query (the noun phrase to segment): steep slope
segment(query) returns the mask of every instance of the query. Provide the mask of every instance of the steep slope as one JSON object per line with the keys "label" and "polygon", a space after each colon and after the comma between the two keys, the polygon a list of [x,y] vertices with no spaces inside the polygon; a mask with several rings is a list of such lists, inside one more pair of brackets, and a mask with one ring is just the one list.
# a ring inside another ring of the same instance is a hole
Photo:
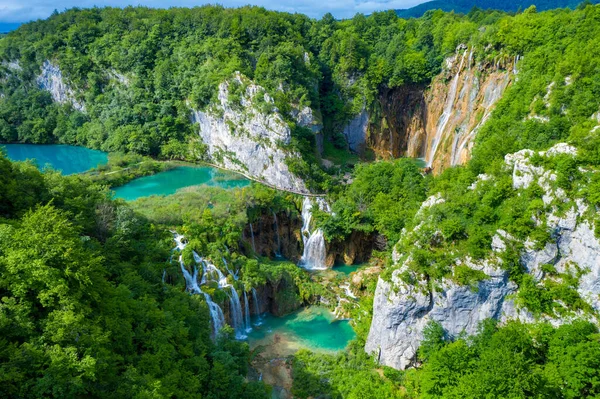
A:
{"label": "steep slope", "polygon": [[[210,160],[229,169],[238,171],[277,188],[302,193],[308,192],[303,181],[291,173],[286,163],[291,158],[300,158],[300,154],[284,149],[291,142],[291,130],[274,105],[273,100],[262,87],[255,85],[238,73],[234,78],[219,85],[218,103],[203,111],[193,111],[193,120],[199,127],[199,134],[204,144],[208,146],[208,155]],[[230,100],[236,90],[241,92],[238,100]],[[263,105],[264,112],[258,109],[259,104]],[[312,117],[304,123],[312,124]]]}
{"label": "steep slope", "polygon": [[[600,313],[600,240],[594,233],[596,211],[582,198],[572,199],[555,183],[559,178],[556,171],[539,166],[539,159],[552,160],[564,160],[577,155],[577,149],[565,144],[558,144],[544,152],[523,151],[505,156],[504,173],[510,177],[512,188],[518,197],[537,186],[542,211],[533,213],[536,226],[526,239],[518,238],[501,229],[497,229],[486,255],[477,259],[471,255],[445,249],[449,268],[440,274],[424,274],[417,266],[422,248],[433,245],[447,234],[443,225],[437,224],[435,215],[447,203],[442,193],[426,200],[417,216],[417,226],[404,234],[393,257],[398,266],[389,277],[379,279],[374,301],[373,318],[365,350],[375,356],[380,363],[401,369],[415,364],[418,346],[423,339],[424,328],[431,322],[439,323],[450,338],[476,333],[480,322],[489,318],[505,321],[515,319],[527,322],[546,320],[557,326],[575,318],[597,320]],[[482,174],[468,190],[487,192],[503,180]],[[543,238],[535,231],[546,231],[551,234]],[[587,171],[587,179],[594,179],[595,172]]]}
{"label": "steep slope", "polygon": [[428,165],[438,172],[450,166],[463,164],[470,159],[471,150],[478,131],[491,115],[495,105],[513,80],[517,70],[518,57],[498,57],[494,60],[484,56],[479,57],[472,48],[461,45],[457,49],[455,54],[445,60],[442,72],[435,77],[429,86],[410,85],[392,89],[383,89],[372,109],[371,113],[364,111],[353,119],[343,130],[351,149],[360,152],[369,147],[381,158],[395,158],[405,156],[424,159]]}

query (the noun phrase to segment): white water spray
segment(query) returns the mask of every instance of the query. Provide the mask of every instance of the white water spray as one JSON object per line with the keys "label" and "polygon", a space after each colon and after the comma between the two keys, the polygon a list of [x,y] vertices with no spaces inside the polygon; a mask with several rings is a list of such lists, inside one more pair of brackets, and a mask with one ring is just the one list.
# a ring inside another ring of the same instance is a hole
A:
{"label": "white water spray", "polygon": [[[312,208],[313,204],[310,198],[305,197],[302,208],[302,220],[303,218],[302,234],[304,246],[303,254],[300,260],[300,265],[306,269],[311,270],[322,270],[326,269],[326,248],[323,230],[317,229],[311,232]],[[318,198],[317,203],[322,210],[330,212],[329,206],[323,198]]]}
{"label": "white water spray", "polygon": [[262,324],[261,319],[262,319],[260,311],[260,306],[257,294],[255,289],[253,287],[252,289],[253,303],[254,307],[256,320],[254,324],[258,325]]}
{"label": "white water spray", "polygon": [[250,228],[251,236],[252,247],[254,252],[256,253],[255,239],[254,236],[253,227],[252,223],[249,224]]}
{"label": "white water spray", "polygon": [[[198,269],[195,265],[191,274],[185,266],[182,255],[180,253],[179,258],[180,267],[186,283],[186,290],[194,294],[203,294],[209,310],[213,332],[213,337],[216,337],[225,324],[225,320],[223,312],[219,305],[215,303],[209,295],[201,290],[198,284]],[[176,243],[176,250],[182,251],[187,245],[184,241],[184,237],[174,232],[174,239]],[[192,252],[194,259],[197,264],[203,263],[201,258],[195,251]]]}

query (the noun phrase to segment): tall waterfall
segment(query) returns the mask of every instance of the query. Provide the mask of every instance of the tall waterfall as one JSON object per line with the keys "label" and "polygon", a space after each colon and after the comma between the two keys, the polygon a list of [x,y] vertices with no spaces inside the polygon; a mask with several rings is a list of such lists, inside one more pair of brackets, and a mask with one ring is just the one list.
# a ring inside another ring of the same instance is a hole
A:
{"label": "tall waterfall", "polygon": [[244,331],[244,324],[241,305],[237,292],[233,286],[231,286],[230,305],[231,310],[231,314],[232,326],[235,332],[236,338],[241,339],[245,338]]}
{"label": "tall waterfall", "polygon": [[433,163],[439,144],[445,128],[452,114],[452,110],[456,97],[458,85],[460,77],[460,73],[462,69],[466,54],[466,50],[462,56],[460,64],[456,74],[453,79],[446,101],[443,113],[438,121],[436,134],[433,140],[430,151],[427,158],[427,166],[431,167]]}
{"label": "tall waterfall", "polygon": [[251,236],[252,247],[254,252],[256,253],[255,239],[254,236],[253,227],[252,223],[249,224],[250,228]]}
{"label": "tall waterfall", "polygon": [[[300,260],[300,266],[301,266],[309,270],[321,270],[326,269],[326,249],[323,231],[320,229],[311,230],[312,212],[313,205],[311,199],[305,196],[302,207],[302,216],[303,222],[302,231],[302,235],[304,246],[303,254]],[[330,212],[328,204],[322,198],[318,198],[317,203],[322,210]]]}
{"label": "tall waterfall", "polygon": [[251,290],[252,292],[254,309],[255,311],[255,316],[256,318],[255,325],[260,325],[261,323],[260,319],[261,319],[260,305],[256,291],[253,287]]}
{"label": "tall waterfall", "polygon": [[245,325],[245,329],[246,333],[249,333],[252,329],[251,321],[250,317],[249,304],[246,291],[244,290],[243,294],[244,298],[244,307]]}
{"label": "tall waterfall", "polygon": [[187,270],[184,264],[182,255],[180,255],[179,258],[180,267],[186,283],[186,289],[190,292],[198,295],[201,291],[198,285],[197,279],[198,275],[198,270],[195,266],[192,274]]}
{"label": "tall waterfall", "polygon": [[277,216],[275,212],[273,211],[274,222],[276,241],[277,239],[277,250],[275,253],[276,257],[280,258],[282,257],[281,244],[279,230]]}

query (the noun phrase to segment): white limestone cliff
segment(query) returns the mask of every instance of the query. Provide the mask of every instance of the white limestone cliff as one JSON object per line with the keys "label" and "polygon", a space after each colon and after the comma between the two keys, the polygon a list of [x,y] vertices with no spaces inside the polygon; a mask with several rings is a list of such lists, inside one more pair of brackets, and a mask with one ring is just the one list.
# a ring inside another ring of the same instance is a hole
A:
{"label": "white limestone cliff", "polygon": [[[466,265],[472,269],[481,271],[485,277],[472,286],[462,286],[450,279],[443,278],[441,282],[431,284],[408,270],[409,259],[395,251],[394,262],[406,259],[393,274],[390,282],[379,278],[374,300],[373,318],[365,349],[381,363],[399,369],[404,369],[415,364],[417,351],[422,340],[425,326],[431,321],[439,322],[451,338],[465,333],[469,335],[476,333],[479,323],[489,317],[503,321],[518,319],[524,322],[543,320],[557,325],[577,317],[590,318],[589,314],[578,312],[568,312],[560,318],[550,315],[533,316],[527,309],[517,306],[514,302],[518,287],[508,279],[508,272],[502,269],[499,254],[506,250],[507,244],[515,239],[503,230],[498,230],[492,241],[491,254],[484,260],[476,262],[469,258],[457,259],[456,265]],[[531,164],[529,160],[534,151],[524,150],[505,157],[506,167],[512,169],[514,189],[525,188],[535,182],[544,190],[544,201],[550,210],[546,215],[545,222],[554,239],[538,249],[530,238],[524,244],[520,259],[523,268],[538,282],[550,277],[544,271],[543,265],[552,265],[558,273],[579,277],[577,292],[596,314],[600,314],[600,240],[595,236],[592,222],[586,217],[589,207],[582,199],[575,200],[567,212],[559,213],[556,208],[556,200],[569,205],[564,192],[551,183],[557,178],[552,172]],[[559,154],[576,155],[576,149],[566,144],[559,144],[538,155],[550,157]],[[439,195],[429,198],[423,205],[423,209],[443,203],[443,198]],[[410,284],[400,277],[408,273],[412,280]]]}
{"label": "white limestone cliff", "polygon": [[74,90],[64,81],[62,73],[58,65],[46,59],[41,68],[41,74],[37,77],[36,81],[40,88],[49,91],[54,101],[62,104],[71,103],[74,109],[85,112],[85,105],[76,99]]}
{"label": "white limestone cliff", "polygon": [[[238,73],[231,80],[219,84],[218,102],[203,111],[193,110],[193,122],[198,124],[200,137],[208,147],[208,152],[212,162],[228,169],[236,171],[280,189],[303,193],[309,192],[302,180],[290,172],[287,162],[301,155],[285,148],[291,142],[291,130],[274,105],[271,97],[259,86],[254,84]],[[241,85],[244,89],[238,104],[230,99],[231,84]],[[257,102],[265,103],[271,111],[258,109]]]}

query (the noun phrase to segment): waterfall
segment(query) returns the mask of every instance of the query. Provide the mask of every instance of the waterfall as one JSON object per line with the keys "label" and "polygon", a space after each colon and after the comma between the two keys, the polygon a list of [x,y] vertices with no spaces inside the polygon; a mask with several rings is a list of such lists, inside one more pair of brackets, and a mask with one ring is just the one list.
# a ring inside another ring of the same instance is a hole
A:
{"label": "waterfall", "polygon": [[254,236],[253,227],[252,223],[249,224],[251,233],[252,247],[254,252],[256,253],[255,240]]}
{"label": "waterfall", "polygon": [[244,313],[245,319],[245,329],[246,333],[249,333],[252,329],[249,308],[249,304],[246,291],[244,290],[243,294],[244,296],[244,307],[245,315]]}
{"label": "waterfall", "polygon": [[[219,332],[225,324],[225,320],[223,312],[219,305],[212,301],[211,296],[201,290],[198,284],[198,270],[197,266],[194,266],[193,273],[190,273],[185,266],[182,255],[180,253],[179,258],[180,267],[186,283],[186,290],[194,294],[203,294],[209,310],[213,331],[213,337],[216,337]],[[176,249],[182,251],[187,246],[183,241],[184,237],[174,232],[174,239],[176,243]],[[193,253],[194,259],[198,264],[202,262],[201,257],[194,251]]]}
{"label": "waterfall", "polygon": [[472,65],[473,59],[473,47],[470,51],[468,59],[468,69],[470,70]]}
{"label": "waterfall", "polygon": [[232,326],[234,330],[237,339],[241,339],[245,338],[244,331],[244,324],[241,305],[237,292],[233,286],[231,286],[231,290],[230,301]]}
{"label": "waterfall", "polygon": [[253,288],[251,289],[253,298],[253,302],[255,313],[256,320],[255,325],[260,325],[261,323],[260,318],[261,320],[261,315],[259,302],[257,294],[255,289]]}
{"label": "waterfall", "polygon": [[346,282],[346,283],[339,286],[339,287],[343,289],[347,297],[354,299],[356,299],[356,297],[352,292],[350,288],[350,283]]}
{"label": "waterfall", "polygon": [[[303,220],[302,235],[304,246],[303,254],[300,260],[300,265],[309,270],[322,270],[327,268],[325,264],[326,260],[326,249],[323,231],[320,228],[310,232],[310,225],[312,218],[312,203],[309,197],[305,197],[302,208],[302,216]],[[323,199],[319,198],[316,202],[323,211],[330,211],[328,204]]]}
{"label": "waterfall", "polygon": [[213,302],[209,294],[202,292],[204,294],[205,300],[208,306],[212,322],[214,336],[216,337],[225,324],[225,320],[223,312],[219,306]]}
{"label": "waterfall", "polygon": [[201,291],[198,285],[197,279],[198,271],[195,266],[192,275],[186,268],[183,261],[183,256],[180,254],[179,259],[180,266],[186,283],[186,289],[190,292],[196,294],[200,293]]}
{"label": "waterfall", "polygon": [[238,279],[238,276],[239,270],[236,272],[235,273],[230,269],[226,260],[223,256],[222,259],[222,260],[228,273],[232,276],[235,281],[239,280]]}
{"label": "waterfall", "polygon": [[228,286],[227,279],[225,275],[213,264],[205,260],[202,260],[203,267],[204,273],[202,280],[204,283],[208,280],[218,282],[219,288],[223,288]]}
{"label": "waterfall", "polygon": [[455,76],[454,76],[446,102],[443,113],[438,121],[436,134],[433,140],[430,152],[429,153],[427,162],[427,166],[431,167],[445,128],[452,114],[452,110],[456,96],[461,71],[463,66],[466,52],[464,52],[459,67]]}
{"label": "waterfall", "polygon": [[279,232],[278,223],[277,217],[275,212],[273,211],[274,222],[276,241],[277,239],[277,250],[274,255],[278,258],[282,258],[281,245],[280,236]]}

